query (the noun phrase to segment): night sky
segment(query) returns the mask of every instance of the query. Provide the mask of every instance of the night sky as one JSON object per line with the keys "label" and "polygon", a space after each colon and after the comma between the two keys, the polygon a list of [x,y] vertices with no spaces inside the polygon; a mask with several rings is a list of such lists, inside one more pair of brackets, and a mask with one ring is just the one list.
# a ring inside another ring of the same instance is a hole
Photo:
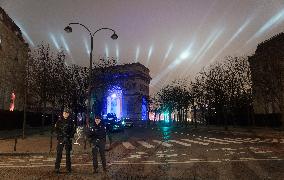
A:
{"label": "night sky", "polygon": [[248,56],[255,52],[257,44],[279,33],[284,31],[284,0],[0,0],[0,5],[22,30],[24,37],[32,49],[42,42],[48,43],[55,49],[65,49],[70,57],[69,63],[73,63],[85,66],[89,66],[89,56],[90,42],[88,33],[80,26],[72,25],[73,33],[67,34],[63,28],[71,22],[79,22],[86,25],[93,31],[102,27],[108,27],[116,30],[119,37],[115,42],[109,37],[113,34],[109,31],[102,31],[97,33],[94,38],[94,60],[105,56],[119,58],[119,64],[136,62],[140,62],[150,69],[152,80],[150,88],[151,92],[156,91],[165,83],[178,77],[193,76],[203,67],[215,61],[221,60],[226,56]]}

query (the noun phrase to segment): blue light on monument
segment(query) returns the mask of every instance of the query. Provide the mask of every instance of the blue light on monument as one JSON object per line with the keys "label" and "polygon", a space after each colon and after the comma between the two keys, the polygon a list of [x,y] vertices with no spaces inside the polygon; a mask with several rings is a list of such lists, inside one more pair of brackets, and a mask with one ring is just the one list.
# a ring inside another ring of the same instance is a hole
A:
{"label": "blue light on monument", "polygon": [[107,113],[111,113],[116,114],[117,118],[120,119],[122,115],[122,90],[114,89],[110,90],[109,89],[109,94],[107,98]]}
{"label": "blue light on monument", "polygon": [[145,97],[143,97],[142,100],[142,111],[141,112],[142,116],[142,120],[147,120],[147,101]]}

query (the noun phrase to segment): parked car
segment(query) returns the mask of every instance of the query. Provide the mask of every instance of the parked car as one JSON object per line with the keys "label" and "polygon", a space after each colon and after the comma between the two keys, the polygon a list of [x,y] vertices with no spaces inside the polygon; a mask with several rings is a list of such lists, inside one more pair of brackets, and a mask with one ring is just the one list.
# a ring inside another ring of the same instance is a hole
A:
{"label": "parked car", "polygon": [[121,121],[124,121],[122,123],[126,128],[130,128],[133,127],[134,123],[133,122],[130,118],[125,118]]}
{"label": "parked car", "polygon": [[110,113],[104,118],[104,122],[106,126],[107,130],[111,132],[124,131],[124,128],[123,121],[118,120],[115,114],[112,114]]}

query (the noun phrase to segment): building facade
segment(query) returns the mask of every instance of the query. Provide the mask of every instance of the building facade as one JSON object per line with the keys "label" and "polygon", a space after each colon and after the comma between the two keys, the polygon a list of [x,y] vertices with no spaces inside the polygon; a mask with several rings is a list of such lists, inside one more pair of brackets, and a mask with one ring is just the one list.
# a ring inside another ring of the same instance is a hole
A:
{"label": "building facade", "polygon": [[[277,114],[281,115],[283,120],[284,113],[284,33],[281,33],[263,42],[258,45],[254,55],[249,57],[250,68],[251,68],[252,79],[253,101],[253,106],[255,114]],[[282,119],[282,124],[284,124]]]}
{"label": "building facade", "polygon": [[23,110],[24,104],[25,78],[25,69],[28,57],[29,50],[29,46],[24,40],[20,29],[6,13],[0,6],[0,78],[0,110]]}
{"label": "building facade", "polygon": [[114,113],[119,118],[129,118],[135,120],[148,120],[148,108],[149,90],[149,86],[151,78],[149,74],[149,69],[139,63],[133,63],[131,64],[119,65],[103,68],[98,68],[94,69],[93,73],[94,79],[92,85],[92,92],[93,96],[91,104],[96,104],[96,99],[102,104],[97,111],[103,113],[101,114]]}

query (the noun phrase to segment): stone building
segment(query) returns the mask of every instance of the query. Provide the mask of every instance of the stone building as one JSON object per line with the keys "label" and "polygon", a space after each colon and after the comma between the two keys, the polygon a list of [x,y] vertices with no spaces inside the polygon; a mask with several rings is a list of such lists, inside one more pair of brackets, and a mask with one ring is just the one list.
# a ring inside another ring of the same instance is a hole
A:
{"label": "stone building", "polygon": [[[275,114],[282,115],[282,120],[284,115],[284,52],[284,33],[281,33],[263,42],[258,45],[254,55],[249,57],[249,61],[251,70],[253,87],[253,106],[255,114],[261,114],[265,115],[270,114]],[[284,124],[283,119],[281,123]]]}
{"label": "stone building", "polygon": [[[118,65],[105,68],[98,68],[94,69],[93,73],[95,77],[93,83],[92,92],[93,96],[91,104],[96,104],[94,103],[97,99],[102,104],[96,112],[101,112],[104,114],[111,113],[115,113],[118,118],[129,118],[135,120],[148,120],[148,109],[149,87],[150,82],[151,78],[149,74],[149,69],[139,63],[131,63],[133,64]],[[93,110],[93,112],[97,110]]]}
{"label": "stone building", "polygon": [[0,110],[9,110],[13,101],[14,101],[14,110],[23,110],[24,103],[25,79],[25,68],[28,57],[29,47],[27,43],[26,44],[24,40],[20,29],[6,13],[0,6]]}

